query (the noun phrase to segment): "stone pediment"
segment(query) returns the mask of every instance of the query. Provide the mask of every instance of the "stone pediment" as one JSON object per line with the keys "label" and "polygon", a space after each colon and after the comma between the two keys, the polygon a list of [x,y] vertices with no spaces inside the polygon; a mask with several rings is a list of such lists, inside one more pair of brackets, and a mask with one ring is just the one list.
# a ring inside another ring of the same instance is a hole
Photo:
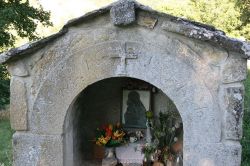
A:
{"label": "stone pediment", "polygon": [[[111,21],[114,26],[118,26],[120,27],[125,26],[127,27],[134,24],[140,25],[152,29],[158,25],[162,30],[173,33],[181,35],[190,38],[207,42],[216,46],[224,49],[228,51],[239,53],[243,58],[250,59],[250,44],[246,42],[231,38],[227,37],[225,33],[211,26],[177,17],[163,13],[158,12],[148,7],[142,5],[134,1],[128,0],[122,0],[111,4],[111,5],[88,13],[78,18],[71,20],[57,33],[43,39],[33,42],[29,43],[17,48],[14,48],[4,53],[0,54],[0,63],[7,63],[12,60],[21,58],[26,55],[33,53],[39,49],[45,47],[49,43],[61,37],[67,33],[70,28],[84,23],[88,24],[91,19],[104,15],[110,12]],[[142,11],[148,13],[148,17],[141,17],[137,15],[138,11]],[[157,24],[158,19],[165,18],[165,20],[161,24]]]}

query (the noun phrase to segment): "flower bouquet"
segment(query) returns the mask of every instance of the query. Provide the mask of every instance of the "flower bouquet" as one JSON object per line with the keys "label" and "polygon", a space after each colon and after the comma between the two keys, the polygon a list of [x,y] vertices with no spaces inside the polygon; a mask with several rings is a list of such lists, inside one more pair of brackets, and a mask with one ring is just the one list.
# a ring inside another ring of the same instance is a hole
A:
{"label": "flower bouquet", "polygon": [[159,115],[159,119],[154,121],[152,125],[153,138],[153,142],[151,144],[145,145],[142,149],[142,153],[144,153],[145,157],[147,160],[151,160],[158,161],[162,163],[172,162],[177,159],[179,160],[179,154],[181,154],[182,148],[181,142],[183,142],[179,139],[182,137],[182,125],[180,122],[176,121],[176,118],[174,114],[168,112],[164,112],[164,113],[160,112]]}
{"label": "flower bouquet", "polygon": [[119,146],[124,143],[125,143],[125,133],[119,124],[114,125],[110,124],[108,125],[104,125],[101,127],[96,129],[96,136],[95,141],[97,145],[108,147],[115,147]]}
{"label": "flower bouquet", "polygon": [[110,124],[108,125],[104,125],[101,127],[96,129],[96,134],[95,143],[100,146],[104,146],[105,148],[105,158],[103,158],[102,163],[103,166],[113,166],[117,165],[117,160],[115,156],[115,147],[117,147],[124,143],[125,143],[125,137],[124,139],[125,134],[120,125],[121,124],[117,124],[115,125]]}

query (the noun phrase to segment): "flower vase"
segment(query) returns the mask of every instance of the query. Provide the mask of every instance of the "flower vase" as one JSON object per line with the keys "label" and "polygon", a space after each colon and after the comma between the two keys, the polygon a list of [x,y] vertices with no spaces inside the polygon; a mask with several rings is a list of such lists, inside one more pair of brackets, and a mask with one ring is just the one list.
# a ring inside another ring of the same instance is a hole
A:
{"label": "flower vase", "polygon": [[117,160],[115,154],[115,148],[113,147],[105,147],[105,157],[102,161],[102,166],[116,166],[117,164]]}
{"label": "flower vase", "polygon": [[146,142],[150,144],[151,144],[152,140],[151,128],[151,124],[150,120],[147,120],[146,127],[147,127],[146,130]]}
{"label": "flower vase", "polygon": [[167,160],[165,164],[167,166],[174,166],[174,162],[169,160]]}
{"label": "flower vase", "polygon": [[153,163],[153,166],[164,166],[164,164],[162,162],[156,161]]}

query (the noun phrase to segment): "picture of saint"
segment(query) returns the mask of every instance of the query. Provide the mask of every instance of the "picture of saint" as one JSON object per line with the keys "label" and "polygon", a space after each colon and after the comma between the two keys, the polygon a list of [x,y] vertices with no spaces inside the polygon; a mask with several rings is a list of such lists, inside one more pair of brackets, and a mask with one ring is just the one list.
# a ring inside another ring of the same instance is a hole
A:
{"label": "picture of saint", "polygon": [[122,116],[123,123],[125,127],[145,128],[146,128],[146,118],[145,114],[148,109],[149,111],[150,93],[149,91],[131,90],[125,90],[123,94],[123,118]]}

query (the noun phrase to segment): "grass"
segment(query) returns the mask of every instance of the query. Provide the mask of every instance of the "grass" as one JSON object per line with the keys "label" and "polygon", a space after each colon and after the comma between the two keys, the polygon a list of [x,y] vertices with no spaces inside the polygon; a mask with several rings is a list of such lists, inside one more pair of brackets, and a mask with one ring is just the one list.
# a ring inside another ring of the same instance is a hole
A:
{"label": "grass", "polygon": [[10,123],[10,121],[6,119],[7,120],[3,119],[5,120],[0,120],[0,165],[7,166],[11,166],[12,164],[12,140],[13,130],[11,130]]}
{"label": "grass", "polygon": [[250,71],[249,69],[247,79],[244,84],[245,84],[245,101],[244,105],[245,107],[243,123],[243,137],[241,141],[242,147],[242,166],[250,166]]}

